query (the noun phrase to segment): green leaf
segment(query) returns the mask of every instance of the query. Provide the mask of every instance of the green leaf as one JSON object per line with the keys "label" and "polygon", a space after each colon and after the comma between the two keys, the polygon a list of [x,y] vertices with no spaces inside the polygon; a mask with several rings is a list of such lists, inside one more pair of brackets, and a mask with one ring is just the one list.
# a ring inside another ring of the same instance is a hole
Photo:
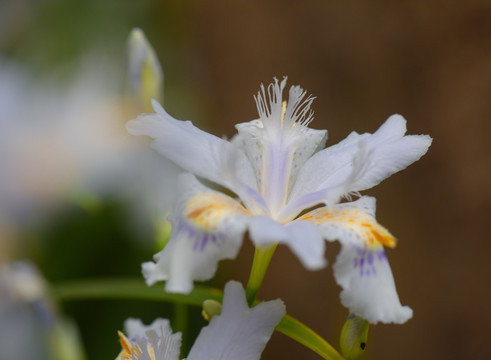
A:
{"label": "green leaf", "polygon": [[333,347],[314,331],[302,323],[288,315],[285,315],[276,328],[276,330],[309,348],[321,356],[322,358],[332,360],[342,360],[343,358]]}
{"label": "green leaf", "polygon": [[92,279],[78,280],[56,284],[52,288],[52,293],[55,298],[61,301],[95,299],[136,299],[156,301],[163,301],[186,304],[201,307],[203,302],[208,299],[221,301],[224,292],[220,290],[203,286],[195,285],[193,290],[190,294],[184,295],[185,294],[168,293],[164,291],[162,286],[157,286],[151,287],[147,286],[141,278],[135,279]]}

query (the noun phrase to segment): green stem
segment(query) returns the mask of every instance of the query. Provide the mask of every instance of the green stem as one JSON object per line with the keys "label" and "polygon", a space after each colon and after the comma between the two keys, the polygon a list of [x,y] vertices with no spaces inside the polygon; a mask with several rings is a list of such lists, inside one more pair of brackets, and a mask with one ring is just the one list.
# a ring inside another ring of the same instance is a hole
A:
{"label": "green stem", "polygon": [[[173,303],[174,315],[172,322],[172,328],[174,332],[180,332],[183,334],[187,334],[188,324],[188,306],[184,303],[179,302],[177,303]],[[184,335],[181,341],[181,355],[188,352],[188,337]]]}
{"label": "green stem", "polygon": [[314,331],[299,321],[289,315],[285,315],[276,327],[276,331],[280,332],[303,345],[310,349],[319,355],[324,359],[329,360],[345,360],[330,344]]}
{"label": "green stem", "polygon": [[265,274],[275,250],[277,246],[277,243],[268,248],[264,248],[256,247],[252,266],[248,282],[246,288],[246,296],[249,306],[252,306],[256,298],[258,292],[262,284]]}

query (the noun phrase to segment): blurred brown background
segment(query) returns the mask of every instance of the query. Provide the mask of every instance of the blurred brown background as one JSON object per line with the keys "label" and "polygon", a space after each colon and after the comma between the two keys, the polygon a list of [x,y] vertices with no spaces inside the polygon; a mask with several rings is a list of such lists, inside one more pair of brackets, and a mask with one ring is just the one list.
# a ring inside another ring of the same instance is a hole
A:
{"label": "blurred brown background", "polygon": [[[490,132],[491,110],[491,2],[483,0],[455,1],[429,1],[421,0],[387,1],[318,0],[177,1],[106,2],[104,7],[93,2],[89,11],[102,11],[100,22],[110,29],[113,20],[121,31],[113,34],[117,40],[107,46],[113,50],[124,48],[124,39],[132,26],[142,27],[161,60],[166,79],[165,103],[170,114],[180,119],[192,119],[195,124],[215,134],[233,136],[235,123],[247,121],[257,116],[253,95],[258,91],[260,82],[267,84],[275,77],[289,76],[289,84],[299,84],[318,99],[314,102],[315,117],[311,127],[329,130],[328,145],[335,144],[353,130],[373,132],[390,114],[399,113],[408,119],[408,134],[430,134],[434,140],[429,152],[418,162],[365,193],[377,197],[377,219],[399,239],[398,247],[388,252],[402,304],[413,307],[415,317],[403,325],[377,325],[371,327],[365,359],[491,359],[489,336],[491,332],[491,239],[489,235],[491,202]],[[336,346],[339,332],[347,313],[338,300],[340,288],[334,283],[330,267],[318,272],[308,273],[287,249],[281,247],[274,258],[260,295],[264,300],[280,297],[286,302],[288,312],[310,326]],[[275,334],[263,355],[264,359],[319,359],[317,355],[280,334]],[[219,273],[223,280],[235,278],[246,282],[252,256],[252,246],[246,242],[237,262],[222,262]],[[16,39],[35,38],[29,31],[13,34],[7,48],[14,54]],[[339,246],[330,244],[327,255],[332,265]],[[52,2],[51,12],[64,16],[57,9],[59,2]],[[118,16],[122,11],[126,14],[124,23]]]}

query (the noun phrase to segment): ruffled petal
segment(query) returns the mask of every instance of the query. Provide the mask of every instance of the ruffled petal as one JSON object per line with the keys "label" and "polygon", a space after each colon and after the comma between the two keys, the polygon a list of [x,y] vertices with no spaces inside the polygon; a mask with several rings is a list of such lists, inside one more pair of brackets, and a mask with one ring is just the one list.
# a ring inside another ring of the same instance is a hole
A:
{"label": "ruffled petal", "polygon": [[337,282],[343,289],[341,296],[342,304],[349,308],[351,312],[366,319],[371,323],[384,322],[404,323],[412,316],[412,310],[406,306],[402,306],[397,294],[393,277],[383,246],[394,247],[396,243],[394,237],[383,227],[377,223],[374,217],[375,213],[375,199],[371,197],[363,197],[356,201],[314,210],[300,217],[300,220],[308,221],[318,226],[324,237],[331,241],[337,240],[342,244],[342,249],[334,265],[334,275]]}
{"label": "ruffled petal", "polygon": [[407,132],[406,125],[406,120],[400,115],[392,115],[371,137],[367,144],[367,150],[373,153],[371,160],[372,164],[361,178],[353,184],[351,191],[361,191],[375,186],[385,179],[397,172],[404,169],[422,157],[426,153],[432,142],[432,138],[427,135],[403,135]]}
{"label": "ruffled petal", "polygon": [[151,325],[146,326],[138,319],[130,318],[125,321],[125,331],[127,336],[119,332],[122,349],[116,360],[178,360],[181,346],[181,333],[173,334],[168,320],[159,318],[155,320]]}
{"label": "ruffled petal", "polygon": [[172,292],[189,293],[192,289],[194,280],[202,281],[210,279],[215,274],[217,266],[219,260],[235,258],[242,243],[242,239],[248,223],[248,213],[241,204],[231,197],[209,189],[202,185],[193,175],[186,173],[181,175],[179,180],[180,188],[178,192],[180,196],[172,220],[172,232],[168,243],[162,251],[154,256],[156,263],[152,262],[144,263],[142,267],[146,280],[149,285],[161,280],[167,280],[166,290]]}
{"label": "ruffled petal", "polygon": [[342,249],[334,265],[334,275],[337,283],[343,287],[340,297],[342,304],[355,314],[364,318],[373,324],[378,322],[389,323],[404,323],[412,317],[412,310],[407,306],[402,306],[396,291],[394,280],[388,260],[382,246],[366,249],[362,249],[354,246],[342,244]]}
{"label": "ruffled petal", "polygon": [[301,169],[298,175],[289,198],[290,202],[308,194],[327,188],[344,181],[349,175],[360,148],[360,143],[364,143],[365,150],[369,155],[370,165],[363,174],[350,184],[347,192],[354,192],[363,190],[373,187],[386,178],[410,165],[426,153],[432,141],[431,137],[424,135],[418,135],[404,136],[406,129],[406,121],[401,115],[393,115],[373,134],[361,134],[353,133],[340,143],[318,152],[307,161]]}
{"label": "ruffled petal", "polygon": [[[252,168],[245,154],[239,149],[233,149],[231,143],[197,128],[189,121],[182,121],[172,118],[157,101],[153,100],[152,104],[156,112],[151,114],[143,114],[127,123],[127,131],[133,135],[146,135],[155,139],[151,145],[158,152],[189,172],[217,183],[235,192],[234,179],[239,179],[245,184],[253,189],[257,189],[255,176]],[[230,166],[232,161],[234,166]]]}
{"label": "ruffled petal", "polygon": [[221,315],[213,317],[209,325],[202,329],[188,356],[187,360],[230,360],[258,360],[276,326],[285,314],[285,306],[279,299],[262,303],[252,308],[248,307],[242,285],[234,281],[230,281],[225,285],[222,311]]}
{"label": "ruffled petal", "polygon": [[325,243],[318,229],[307,221],[295,221],[284,225],[264,216],[255,216],[251,221],[249,229],[250,237],[256,246],[267,247],[277,243],[282,243],[288,245],[289,247],[307,269],[312,270],[316,270],[325,267],[327,263],[324,256],[325,248]]}

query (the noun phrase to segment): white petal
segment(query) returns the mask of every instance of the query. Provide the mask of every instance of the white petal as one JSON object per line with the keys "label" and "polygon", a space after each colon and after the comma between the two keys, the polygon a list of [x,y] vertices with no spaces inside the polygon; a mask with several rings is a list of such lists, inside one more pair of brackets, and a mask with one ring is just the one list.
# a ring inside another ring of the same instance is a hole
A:
{"label": "white petal", "polygon": [[360,142],[365,142],[366,150],[370,155],[370,166],[359,179],[350,185],[349,192],[361,191],[373,187],[389,176],[405,168],[426,153],[432,141],[428,135],[420,135],[404,136],[406,129],[406,121],[401,115],[393,115],[373,134],[361,134],[353,133],[340,143],[317,153],[304,164],[298,175],[290,196],[290,202],[309,193],[315,192],[343,181],[346,177],[359,149]]}
{"label": "white petal", "polygon": [[[367,151],[365,141],[357,143],[358,149],[347,166],[343,166],[337,170],[335,176],[332,177],[331,181],[326,183],[326,187],[317,190],[292,199],[285,205],[277,215],[277,219],[282,222],[289,221],[306,209],[311,208],[322,203],[328,206],[332,206],[340,201],[342,197],[350,194],[350,191],[357,182],[364,177],[372,164],[371,159],[372,153]],[[303,171],[302,175],[307,174]]]}
{"label": "white petal", "polygon": [[125,322],[125,331],[131,343],[131,348],[137,350],[140,355],[128,352],[124,349],[117,359],[146,360],[156,359],[161,360],[178,360],[179,358],[181,343],[181,333],[173,334],[168,320],[159,318],[155,320],[152,324],[147,326],[142,323],[140,319],[129,318]]}
{"label": "white petal", "polygon": [[334,265],[334,275],[337,283],[343,287],[340,297],[343,305],[353,313],[366,319],[373,324],[378,322],[389,323],[403,323],[412,317],[412,310],[407,306],[402,306],[398,296],[390,266],[382,246],[370,249],[363,249],[343,244],[343,247]]}
{"label": "white petal", "polygon": [[288,245],[306,268],[310,270],[316,270],[325,267],[327,263],[324,256],[325,248],[325,243],[318,229],[313,225],[304,221],[296,221],[284,225],[264,216],[256,216],[251,221],[249,230],[251,238],[256,246],[265,247],[278,243],[282,243]]}
{"label": "white petal", "polygon": [[161,280],[167,280],[166,290],[172,292],[189,293],[192,289],[194,280],[202,281],[210,279],[215,274],[217,266],[219,260],[235,258],[242,242],[243,234],[247,227],[248,217],[247,213],[240,203],[228,196],[218,192],[210,190],[197,181],[195,177],[187,173],[181,175],[179,180],[180,184],[179,192],[180,196],[175,212],[171,220],[172,230],[169,242],[163,250],[155,256],[157,263],[149,262],[143,264],[143,273],[149,285]]}
{"label": "white petal", "polygon": [[383,245],[394,247],[395,241],[392,235],[383,227],[377,223],[374,217],[375,213],[375,199],[370,197],[363,197],[356,201],[314,210],[298,218],[316,224],[325,237],[331,241],[338,240],[342,246],[341,252],[338,256],[334,268],[334,275],[337,282],[343,289],[341,296],[342,303],[354,313],[366,319],[371,323],[382,322],[390,322],[401,323],[407,321],[412,315],[411,309],[401,305],[396,290],[391,270],[383,249]]}
{"label": "white petal", "polygon": [[371,160],[373,164],[358,181],[354,183],[350,191],[362,191],[373,187],[393,174],[405,168],[422,157],[427,151],[433,139],[426,135],[412,135],[410,136],[405,136],[397,141],[391,143],[387,143],[379,147],[374,149],[372,158]]}
{"label": "white petal", "polygon": [[[153,99],[152,103],[156,112],[152,114],[144,114],[127,123],[127,130],[133,135],[146,135],[155,139],[152,143],[152,147],[156,149],[159,153],[168,158],[189,172],[217,183],[235,191],[232,183],[234,178],[239,178],[244,183],[251,187],[256,189],[256,182],[252,168],[245,154],[240,150],[234,150],[229,142],[198,129],[189,121],[179,121],[168,115],[158,102]],[[236,173],[230,174],[230,158],[233,152]]]}
{"label": "white petal", "polygon": [[285,306],[280,299],[262,303],[252,308],[248,307],[242,285],[236,281],[231,281],[226,284],[224,293],[223,306],[221,315],[213,317],[209,325],[202,329],[188,356],[187,360],[258,360],[275,328],[285,313]]}
{"label": "white petal", "polygon": [[[313,154],[324,146],[328,131],[312,129],[297,124],[298,131],[291,134],[293,138],[287,139],[288,134],[283,134],[285,138],[280,141],[269,137],[260,120],[252,120],[254,121],[238,124],[236,125],[241,143],[243,149],[253,167],[257,181],[257,186],[267,198],[270,205],[277,203],[276,207],[278,208],[284,205],[289,191],[296,177],[299,170],[302,166]],[[274,138],[280,137],[281,133],[273,134]]]}
{"label": "white petal", "polygon": [[144,325],[140,319],[134,318],[127,318],[124,323],[125,334],[131,339],[137,337],[137,336],[141,337],[145,337],[145,332],[149,330],[153,330],[159,332],[161,327],[167,335],[172,333],[169,321],[166,319],[158,318],[153,321],[150,325]]}
{"label": "white petal", "polygon": [[[313,155],[301,168],[298,174],[290,194],[289,203],[307,194],[315,192],[332,184],[332,179],[330,178],[347,165],[351,163],[359,148],[358,143],[371,135],[367,134],[359,134],[353,131],[348,137],[337,144],[320,151]],[[329,179],[331,183],[326,183]]]}

